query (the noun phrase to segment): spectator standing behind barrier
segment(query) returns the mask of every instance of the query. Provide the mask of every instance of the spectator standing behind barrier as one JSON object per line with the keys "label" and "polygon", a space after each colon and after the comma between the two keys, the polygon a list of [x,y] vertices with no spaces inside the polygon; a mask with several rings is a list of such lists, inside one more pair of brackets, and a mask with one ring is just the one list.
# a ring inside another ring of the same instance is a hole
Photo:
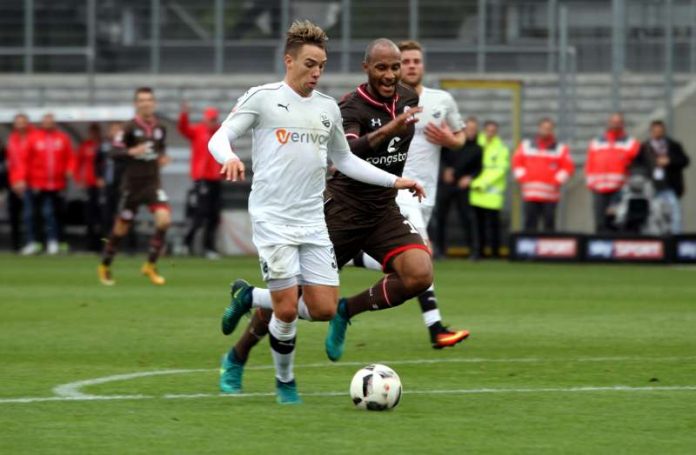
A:
{"label": "spectator standing behind barrier", "polygon": [[11,190],[8,195],[8,207],[11,232],[11,240],[13,251],[19,251],[21,244],[21,226],[23,199],[27,188],[26,165],[26,159],[30,135],[32,128],[28,118],[25,114],[19,113],[14,117],[12,130],[8,137],[5,152],[6,165],[8,174],[8,182]]}
{"label": "spectator standing behind barrier", "polygon": [[79,145],[74,170],[74,180],[78,185],[86,190],[87,200],[84,209],[87,232],[87,246],[90,251],[100,251],[100,239],[104,233],[103,219],[101,215],[100,197],[104,187],[104,181],[100,174],[100,170],[97,161],[102,142],[101,131],[99,124],[93,123],[89,125],[87,138]]}
{"label": "spectator standing behind barrier", "polygon": [[52,256],[59,252],[60,219],[59,212],[61,208],[61,192],[66,188],[67,178],[71,175],[74,164],[74,158],[72,145],[68,136],[57,128],[53,114],[48,113],[43,116],[40,128],[33,131],[29,137],[26,160],[26,172],[29,190],[25,192],[24,207],[24,214],[27,243],[21,254],[28,255],[39,253],[41,247],[36,238],[34,224],[34,210],[40,210],[46,234],[46,252]]}
{"label": "spectator standing behind barrier", "polygon": [[478,120],[474,117],[468,117],[465,122],[465,141],[463,147],[459,150],[443,149],[441,159],[442,169],[439,188],[437,194],[437,208],[436,212],[437,230],[436,255],[447,255],[447,222],[451,205],[454,201],[464,235],[465,246],[473,248],[472,235],[473,227],[471,209],[469,202],[469,186],[474,176],[481,172],[483,150],[478,143]]}
{"label": "spectator standing behind barrier", "polygon": [[475,260],[484,257],[485,246],[490,245],[493,257],[500,257],[500,212],[504,205],[506,185],[506,177],[509,166],[509,150],[498,135],[498,123],[489,120],[484,123],[484,131],[478,135],[478,143],[483,148],[482,170],[470,183],[470,203],[473,208],[475,225],[474,248],[471,258]]}
{"label": "spectator standing behind barrier", "polygon": [[609,118],[607,131],[599,137],[591,141],[588,148],[585,169],[587,186],[593,193],[593,203],[596,233],[604,233],[614,230],[610,207],[618,201],[621,189],[626,182],[628,168],[638,153],[640,148],[638,141],[626,133],[624,127],[624,119],[622,113],[614,113]]}
{"label": "spectator standing behind barrier", "polygon": [[682,223],[680,200],[684,192],[683,170],[689,165],[689,158],[685,153],[681,144],[666,135],[666,128],[664,122],[656,120],[651,123],[650,130],[650,138],[641,145],[640,152],[632,163],[631,170],[645,173],[651,179],[658,198],[662,199],[670,209],[670,228],[672,234],[681,234],[681,221]]}
{"label": "spectator standing behind barrier", "polygon": [[574,172],[574,166],[568,146],[557,141],[554,132],[555,125],[552,119],[544,118],[538,124],[537,136],[532,139],[526,139],[521,142],[513,156],[512,163],[513,175],[520,185],[524,206],[524,231],[529,232],[536,232],[539,227],[539,222],[543,221],[543,230],[547,232],[555,232],[555,215],[557,203],[560,199],[561,186],[567,182]]}
{"label": "spectator standing behind barrier", "polygon": [[204,226],[204,244],[205,254],[208,259],[215,259],[219,258],[215,248],[215,234],[220,220],[221,200],[221,167],[208,151],[208,142],[219,127],[218,110],[210,106],[203,111],[203,122],[195,124],[189,122],[189,106],[184,102],[179,118],[178,125],[178,131],[191,142],[190,176],[195,185],[189,193],[187,204],[187,223],[188,229],[184,241],[188,251],[192,253],[195,234],[200,228]]}

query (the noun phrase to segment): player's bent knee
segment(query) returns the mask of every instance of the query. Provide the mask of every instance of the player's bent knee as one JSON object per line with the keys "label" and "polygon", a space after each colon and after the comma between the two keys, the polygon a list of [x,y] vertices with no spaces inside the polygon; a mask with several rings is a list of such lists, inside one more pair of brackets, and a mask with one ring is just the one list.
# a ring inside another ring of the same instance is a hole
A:
{"label": "player's bent knee", "polygon": [[298,315],[296,305],[286,304],[281,305],[274,305],[273,313],[274,313],[276,318],[282,321],[287,322],[291,322],[297,319]]}
{"label": "player's bent knee", "polygon": [[433,274],[431,268],[423,268],[423,269],[412,271],[409,275],[402,278],[404,284],[408,291],[414,295],[419,295],[430,287],[433,281]]}
{"label": "player's bent knee", "polygon": [[336,312],[336,304],[332,305],[324,305],[317,307],[313,307],[309,310],[313,321],[329,321],[335,316]]}

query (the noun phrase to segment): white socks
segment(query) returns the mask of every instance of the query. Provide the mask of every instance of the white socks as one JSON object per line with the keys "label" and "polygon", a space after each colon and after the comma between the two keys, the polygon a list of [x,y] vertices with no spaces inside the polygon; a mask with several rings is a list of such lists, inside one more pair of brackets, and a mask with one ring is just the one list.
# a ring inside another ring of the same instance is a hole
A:
{"label": "white socks", "polygon": [[287,383],[294,379],[294,374],[293,370],[295,349],[296,331],[297,319],[289,323],[279,320],[273,313],[269,326],[269,336],[272,356],[276,372],[276,377],[279,381]]}
{"label": "white socks", "polygon": [[268,289],[253,287],[252,292],[252,307],[272,310],[272,300],[270,291]]}

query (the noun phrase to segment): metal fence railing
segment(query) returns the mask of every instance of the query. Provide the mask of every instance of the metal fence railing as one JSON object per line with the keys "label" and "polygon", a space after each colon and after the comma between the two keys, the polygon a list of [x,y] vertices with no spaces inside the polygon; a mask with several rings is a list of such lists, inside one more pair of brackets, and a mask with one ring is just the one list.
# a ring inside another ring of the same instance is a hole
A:
{"label": "metal fence railing", "polygon": [[324,27],[330,36],[328,72],[359,72],[365,44],[379,35],[398,40],[406,38],[421,39],[428,51],[428,66],[430,72],[491,73],[540,72],[559,73],[562,124],[572,125],[572,74],[599,71],[613,74],[612,107],[621,110],[621,75],[627,72],[664,73],[667,116],[670,121],[674,72],[696,72],[696,0],[376,0],[146,0],[24,0],[0,3],[0,72],[48,73],[79,72],[92,76],[96,73],[184,73],[189,74],[282,72],[282,35],[292,18],[309,18]]}

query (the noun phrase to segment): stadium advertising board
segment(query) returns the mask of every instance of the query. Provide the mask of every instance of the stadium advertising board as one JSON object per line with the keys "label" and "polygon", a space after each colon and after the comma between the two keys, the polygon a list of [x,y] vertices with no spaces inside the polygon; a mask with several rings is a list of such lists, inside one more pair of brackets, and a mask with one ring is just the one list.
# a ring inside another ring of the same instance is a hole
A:
{"label": "stadium advertising board", "polygon": [[666,242],[664,239],[652,238],[614,238],[588,237],[586,244],[586,248],[585,255],[587,260],[594,261],[623,262],[664,262],[667,258],[667,253]]}
{"label": "stadium advertising board", "polygon": [[581,237],[569,235],[563,236],[546,236],[524,235],[513,236],[511,248],[512,258],[519,260],[528,260],[575,261],[580,260],[579,254],[581,251]]}
{"label": "stadium advertising board", "polygon": [[690,235],[692,236],[675,236],[673,243],[673,261],[681,263],[696,263],[696,236]]}

